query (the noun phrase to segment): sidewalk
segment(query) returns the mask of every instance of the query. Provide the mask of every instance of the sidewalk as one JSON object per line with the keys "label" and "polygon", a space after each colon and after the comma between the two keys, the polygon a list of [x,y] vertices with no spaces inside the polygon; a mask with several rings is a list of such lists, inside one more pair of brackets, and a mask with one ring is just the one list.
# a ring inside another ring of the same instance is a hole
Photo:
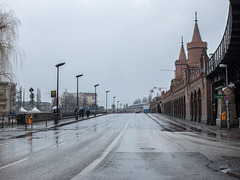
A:
{"label": "sidewalk", "polygon": [[161,114],[154,114],[160,117],[160,116],[165,118],[163,119],[169,121],[172,123],[183,127],[189,130],[197,131],[200,132],[207,133],[210,135],[219,137],[224,138],[235,139],[239,139],[240,141],[240,128],[236,127],[235,128],[231,128],[229,132],[226,127],[221,129],[218,127],[214,125],[207,125],[196,122],[195,122],[188,120],[178,118],[165,115]]}
{"label": "sidewalk", "polygon": [[[46,131],[53,128],[69,124],[74,123],[78,121],[82,121],[93,118],[95,117],[93,115],[88,118],[79,118],[77,121],[76,119],[72,117],[72,118],[61,119],[58,124],[54,124],[54,120],[48,120],[46,124],[46,121],[40,121],[34,122],[33,120],[33,126],[31,129],[31,125],[27,125],[27,130],[25,125],[16,125],[16,123],[13,127],[10,125],[6,126],[5,124],[4,128],[0,128],[0,142],[3,140],[5,140],[23,137],[30,133],[32,133],[40,131]],[[100,114],[96,116],[101,116],[101,114]]]}
{"label": "sidewalk", "polygon": [[[228,132],[227,128],[223,129],[221,129],[215,126],[201,124],[196,122],[194,122],[187,120],[169,116],[161,114],[148,114],[153,118],[157,118],[162,119],[171,123],[185,128],[190,131],[193,131],[205,133],[209,136],[222,138],[227,140],[227,139],[231,140],[240,141],[240,128],[236,127],[237,128],[231,128]],[[240,159],[231,159],[227,160],[210,163],[210,164],[206,166],[210,168],[213,170],[222,172],[235,177],[240,178]]]}

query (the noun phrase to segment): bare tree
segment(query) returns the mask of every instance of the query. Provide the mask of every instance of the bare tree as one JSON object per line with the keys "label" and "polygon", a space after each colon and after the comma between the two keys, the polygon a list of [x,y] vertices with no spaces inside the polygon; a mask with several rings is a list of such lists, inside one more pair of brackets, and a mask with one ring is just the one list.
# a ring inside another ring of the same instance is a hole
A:
{"label": "bare tree", "polygon": [[12,72],[12,66],[14,62],[19,63],[17,62],[20,58],[20,61],[22,56],[22,51],[20,47],[15,46],[14,44],[18,39],[18,28],[20,24],[20,20],[16,18],[14,12],[11,10],[7,12],[3,9],[1,4],[0,7],[0,81],[11,81],[15,78]]}

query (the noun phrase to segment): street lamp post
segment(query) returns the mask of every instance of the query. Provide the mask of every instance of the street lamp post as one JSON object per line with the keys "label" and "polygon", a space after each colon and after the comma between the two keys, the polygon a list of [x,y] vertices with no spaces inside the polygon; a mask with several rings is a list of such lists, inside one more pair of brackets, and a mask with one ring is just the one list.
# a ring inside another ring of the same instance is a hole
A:
{"label": "street lamp post", "polygon": [[[226,101],[227,113],[227,129],[230,130],[230,126],[229,111],[229,106],[228,101]],[[226,70],[226,87],[228,87],[228,65],[224,64],[220,64],[219,67],[227,69]]]}
{"label": "street lamp post", "polygon": [[[77,80],[77,109],[76,114],[78,112],[79,108],[79,104],[78,91],[78,78],[84,75],[82,74],[76,76]],[[78,119],[78,115],[76,115],[77,120]]]}
{"label": "street lamp post", "polygon": [[95,108],[94,117],[96,117],[96,113],[97,105],[96,94],[97,96],[96,91],[96,87],[100,85],[99,84],[95,84],[97,85],[94,85],[95,89]]}
{"label": "street lamp post", "polygon": [[113,112],[114,114],[115,104],[115,100],[116,96],[114,96],[113,99]]}
{"label": "street lamp post", "polygon": [[107,100],[108,102],[107,95],[109,91],[110,93],[109,89],[107,92],[106,90],[106,114],[108,109],[107,104]]}
{"label": "street lamp post", "polygon": [[119,101],[117,101],[117,113],[118,111],[118,105]]}
{"label": "street lamp post", "polygon": [[58,124],[59,116],[59,101],[58,96],[59,92],[58,88],[59,90],[59,67],[65,64],[65,62],[61,63],[60,63],[54,66],[58,67],[57,68],[57,105],[56,114],[57,112],[56,117],[54,123],[57,124]]}

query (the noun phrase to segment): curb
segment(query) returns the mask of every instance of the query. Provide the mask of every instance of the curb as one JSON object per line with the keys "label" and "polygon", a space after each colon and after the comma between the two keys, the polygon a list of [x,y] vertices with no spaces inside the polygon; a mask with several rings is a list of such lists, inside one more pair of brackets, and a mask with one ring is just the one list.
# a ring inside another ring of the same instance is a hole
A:
{"label": "curb", "polygon": [[231,176],[233,176],[239,178],[240,178],[240,170],[231,170],[227,171],[227,174]]}

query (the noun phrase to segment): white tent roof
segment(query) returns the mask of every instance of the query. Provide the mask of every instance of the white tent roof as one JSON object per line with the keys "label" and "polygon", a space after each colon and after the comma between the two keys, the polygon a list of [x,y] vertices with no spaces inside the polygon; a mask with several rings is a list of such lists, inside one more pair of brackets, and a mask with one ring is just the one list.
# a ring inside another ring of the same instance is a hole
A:
{"label": "white tent roof", "polygon": [[40,113],[42,111],[38,110],[35,106],[31,111],[33,113]]}
{"label": "white tent roof", "polygon": [[20,111],[18,112],[25,113],[28,111],[26,110],[22,107],[18,110]]}

